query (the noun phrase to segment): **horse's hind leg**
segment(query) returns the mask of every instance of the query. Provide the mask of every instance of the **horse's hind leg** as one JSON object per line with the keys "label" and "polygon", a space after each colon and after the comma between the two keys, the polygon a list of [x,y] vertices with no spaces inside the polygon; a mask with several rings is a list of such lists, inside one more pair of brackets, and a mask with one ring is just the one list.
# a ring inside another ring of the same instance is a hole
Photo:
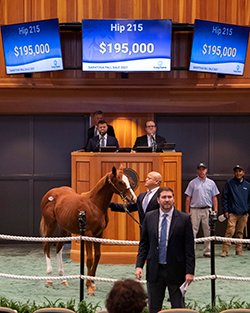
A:
{"label": "horse's hind leg", "polygon": [[[46,256],[47,272],[48,277],[46,284],[50,286],[54,285],[53,284],[53,280],[49,279],[52,275],[52,268],[50,256],[50,250],[51,242],[43,242],[43,248],[45,256]],[[56,227],[56,223],[52,223],[48,224],[43,216],[40,224],[40,232],[42,237],[50,237],[52,236],[54,232]]]}
{"label": "horse's hind leg", "polygon": [[[64,244],[64,242],[57,242],[56,245],[57,260],[58,268],[58,272],[59,276],[64,276],[64,271],[63,266],[62,255]],[[60,229],[59,234],[60,237],[64,237],[68,235],[68,232],[62,229]],[[64,279],[62,279],[61,282],[63,285],[68,286],[68,284],[66,280]]]}

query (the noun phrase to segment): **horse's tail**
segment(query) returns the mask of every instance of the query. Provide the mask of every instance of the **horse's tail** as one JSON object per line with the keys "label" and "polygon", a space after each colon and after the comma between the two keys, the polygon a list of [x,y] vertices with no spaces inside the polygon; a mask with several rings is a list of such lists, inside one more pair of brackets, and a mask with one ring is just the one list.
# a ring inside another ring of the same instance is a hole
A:
{"label": "horse's tail", "polygon": [[47,226],[45,222],[44,216],[43,215],[40,223],[40,233],[42,237],[45,237],[47,232]]}

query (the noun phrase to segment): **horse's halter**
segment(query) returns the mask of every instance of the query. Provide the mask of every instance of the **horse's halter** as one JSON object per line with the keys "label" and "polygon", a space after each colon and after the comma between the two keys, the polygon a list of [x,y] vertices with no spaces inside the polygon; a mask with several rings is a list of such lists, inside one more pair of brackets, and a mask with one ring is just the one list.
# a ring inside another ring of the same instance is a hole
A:
{"label": "horse's halter", "polygon": [[[137,224],[141,227],[141,225],[131,214],[128,209],[127,209],[125,204],[126,200],[130,202],[131,204],[131,200],[130,200],[125,197],[124,197],[123,193],[118,190],[118,189],[114,184],[110,178],[109,178],[108,182],[112,185],[115,190],[118,191],[119,194],[123,202],[123,206],[124,210]],[[130,188],[125,189],[127,190]]]}
{"label": "horse's halter", "polygon": [[[131,200],[127,198],[127,197],[123,195],[123,192],[118,189],[109,177],[108,182],[110,183],[120,196],[122,200],[124,205],[125,205],[126,200],[129,202],[131,202]],[[125,189],[127,190],[130,188]]]}

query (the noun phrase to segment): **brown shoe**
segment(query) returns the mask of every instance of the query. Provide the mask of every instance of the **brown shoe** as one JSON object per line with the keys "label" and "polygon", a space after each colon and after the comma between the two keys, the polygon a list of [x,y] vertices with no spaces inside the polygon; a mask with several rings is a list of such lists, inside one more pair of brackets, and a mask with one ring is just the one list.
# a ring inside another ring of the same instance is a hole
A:
{"label": "brown shoe", "polygon": [[243,255],[242,251],[236,251],[236,255],[238,255],[244,257],[244,253]]}
{"label": "brown shoe", "polygon": [[220,256],[223,257],[227,257],[228,256],[228,252],[224,251],[223,250]]}

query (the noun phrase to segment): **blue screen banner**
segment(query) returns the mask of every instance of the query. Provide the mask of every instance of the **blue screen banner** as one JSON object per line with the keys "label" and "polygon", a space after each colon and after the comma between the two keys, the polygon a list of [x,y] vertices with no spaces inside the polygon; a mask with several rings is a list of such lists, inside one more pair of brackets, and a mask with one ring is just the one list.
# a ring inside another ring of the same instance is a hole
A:
{"label": "blue screen banner", "polygon": [[200,20],[195,20],[193,40],[191,57],[189,70],[194,71],[215,73],[239,75],[243,75],[249,34],[249,27],[208,21]]}
{"label": "blue screen banner", "polygon": [[82,71],[115,71],[119,72],[136,71],[171,71],[171,38],[172,24],[171,20],[82,20]]}
{"label": "blue screen banner", "polygon": [[47,20],[1,26],[2,39],[3,43],[6,70],[7,74],[17,74],[37,72],[63,70],[63,65],[60,40],[58,19]]}

